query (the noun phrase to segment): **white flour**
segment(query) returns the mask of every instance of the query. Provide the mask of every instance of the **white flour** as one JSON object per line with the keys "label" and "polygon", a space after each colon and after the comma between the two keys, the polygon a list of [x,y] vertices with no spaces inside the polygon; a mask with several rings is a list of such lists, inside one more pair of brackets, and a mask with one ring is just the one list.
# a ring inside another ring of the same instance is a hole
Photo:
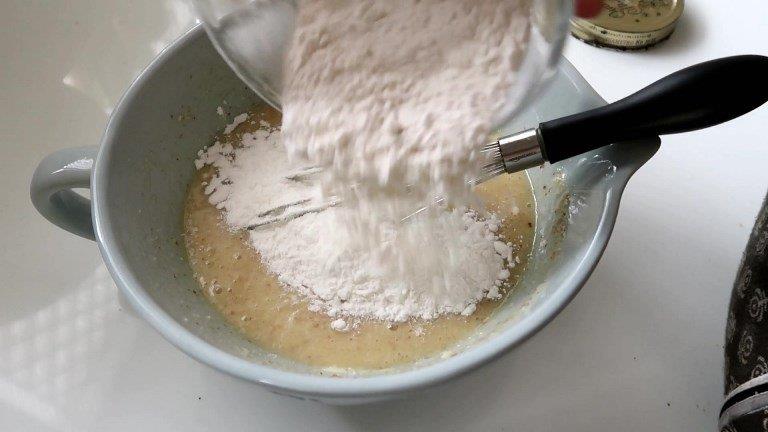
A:
{"label": "white flour", "polygon": [[[283,130],[289,157],[304,164],[323,166],[328,170],[327,193],[343,196],[347,202],[362,200],[363,214],[394,218],[401,214],[388,202],[380,206],[383,199],[402,195],[407,185],[421,202],[431,196],[440,196],[461,204],[471,203],[466,181],[475,176],[482,161],[478,151],[489,138],[495,114],[501,111],[527,46],[530,0],[300,0],[297,27],[286,63],[286,83],[283,92]],[[354,195],[345,185],[357,184]]]}
{"label": "white flour", "polygon": [[[474,211],[443,211],[433,220],[416,219],[400,228],[406,231],[427,231],[420,251],[421,259],[414,260],[407,277],[398,276],[390,267],[390,261],[397,258],[388,255],[404,234],[391,226],[382,228],[387,239],[380,247],[369,251],[358,251],[352,247],[340,214],[352,210],[338,206],[321,213],[307,215],[284,224],[267,226],[250,232],[250,241],[268,267],[285,286],[309,298],[311,308],[337,318],[330,324],[335,330],[344,331],[350,328],[349,317],[401,321],[414,317],[429,319],[445,313],[472,313],[476,302],[486,298],[500,298],[499,289],[509,275],[508,266],[515,266],[511,248],[496,235],[500,223],[493,215],[486,220],[479,219]],[[242,229],[259,220],[258,214],[270,208],[316,194],[315,188],[305,183],[285,180],[284,175],[292,171],[283,148],[279,131],[262,124],[263,130],[242,135],[242,147],[217,143],[200,152],[195,166],[213,165],[217,172],[206,187],[210,202],[223,210],[226,223],[233,229]]]}
{"label": "white flour", "polygon": [[[478,151],[489,137],[495,116],[506,100],[527,45],[530,0],[299,0],[297,27],[286,63],[286,85],[283,90],[284,140],[275,129],[244,135],[242,148],[218,144],[201,153],[197,165],[213,164],[219,172],[206,188],[212,202],[225,211],[227,224],[238,230],[257,222],[264,210],[311,195],[314,206],[330,196],[342,197],[342,206],[285,223],[251,231],[251,243],[284,285],[308,298],[312,309],[334,316],[332,329],[349,330],[349,317],[402,321],[414,317],[429,319],[445,313],[471,314],[480,299],[500,297],[499,290],[514,263],[509,246],[496,235],[500,223],[493,215],[485,219],[461,206],[474,203],[467,181],[475,175],[483,161]],[[323,167],[321,188],[282,179],[285,174],[301,166]],[[398,219],[438,195],[454,205],[400,225]],[[247,118],[241,115],[224,132],[230,133]]]}

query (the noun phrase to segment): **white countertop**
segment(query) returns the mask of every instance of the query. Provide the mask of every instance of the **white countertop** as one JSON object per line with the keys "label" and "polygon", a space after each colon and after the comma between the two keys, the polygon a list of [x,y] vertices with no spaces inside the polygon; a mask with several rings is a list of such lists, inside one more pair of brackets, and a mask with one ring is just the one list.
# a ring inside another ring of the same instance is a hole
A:
{"label": "white countertop", "polygon": [[[753,219],[768,188],[768,107],[715,129],[665,138],[661,151],[630,181],[612,240],[598,268],[581,293],[556,320],[519,349],[475,373],[418,397],[376,405],[340,408],[280,397],[201,365],[168,344],[144,322],[120,310],[114,286],[94,244],[58,229],[36,214],[28,198],[28,184],[36,163],[46,154],[58,148],[97,144],[111,108],[136,74],[166,45],[193,23],[193,14],[183,0],[87,1],[10,0],[0,15],[2,72],[0,76],[0,144],[4,154],[0,203],[0,430],[110,431],[159,430],[360,430],[651,431],[714,430],[722,391],[722,345],[729,292]],[[673,39],[645,53],[617,53],[570,41],[566,55],[605,98],[613,101],[675,70],[703,60],[738,53],[768,54],[768,3],[762,0],[740,0],[738,7],[730,2],[709,0],[689,3]]]}

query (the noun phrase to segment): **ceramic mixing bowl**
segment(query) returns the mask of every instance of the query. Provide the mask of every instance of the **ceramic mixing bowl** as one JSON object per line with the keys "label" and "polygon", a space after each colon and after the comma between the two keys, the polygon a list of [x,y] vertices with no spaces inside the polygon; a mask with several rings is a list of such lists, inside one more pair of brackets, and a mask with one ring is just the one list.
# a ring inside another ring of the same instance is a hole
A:
{"label": "ceramic mixing bowl", "polygon": [[[551,166],[528,170],[537,203],[537,232],[532,257],[523,278],[501,308],[472,336],[453,350],[451,356],[441,356],[378,374],[335,377],[323,376],[311,368],[277,357],[250,343],[223,321],[200,293],[187,261],[182,234],[182,213],[188,182],[193,178],[195,152],[211,142],[213,135],[228,122],[215,111],[225,100],[234,115],[263,102],[240,81],[215,50],[199,26],[168,47],[134,82],[112,115],[100,146],[61,150],[42,160],[31,182],[31,198],[41,214],[64,229],[96,241],[115,283],[136,312],[173,344],[197,360],[229,374],[263,385],[278,393],[335,403],[359,403],[391,398],[441,383],[477,368],[520,344],[553,319],[579,291],[596,265],[608,241],[617,215],[620,196],[629,178],[658,149],[658,140],[618,144]],[[509,132],[531,126],[537,122],[605,104],[570,64],[562,60],[549,90],[501,132]],[[90,201],[75,192],[74,188],[90,188]]]}

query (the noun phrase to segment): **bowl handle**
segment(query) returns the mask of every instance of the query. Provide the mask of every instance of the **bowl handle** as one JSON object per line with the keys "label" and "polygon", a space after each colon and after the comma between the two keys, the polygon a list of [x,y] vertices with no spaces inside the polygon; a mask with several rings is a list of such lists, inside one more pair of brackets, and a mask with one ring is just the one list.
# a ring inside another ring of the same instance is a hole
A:
{"label": "bowl handle", "polygon": [[98,147],[79,147],[59,150],[45,157],[37,166],[30,185],[30,195],[32,203],[39,213],[54,224],[72,233],[91,240],[95,240],[94,230],[91,218],[91,201],[72,190],[74,188],[90,188],[90,179],[94,160],[97,153]]}

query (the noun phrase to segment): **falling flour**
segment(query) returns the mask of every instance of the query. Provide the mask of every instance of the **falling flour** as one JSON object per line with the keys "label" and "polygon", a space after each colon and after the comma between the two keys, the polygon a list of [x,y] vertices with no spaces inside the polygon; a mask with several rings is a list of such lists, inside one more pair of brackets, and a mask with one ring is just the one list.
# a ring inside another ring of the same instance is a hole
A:
{"label": "falling flour", "polygon": [[[310,207],[340,198],[342,205],[279,224],[250,230],[250,242],[283,285],[307,298],[311,309],[332,315],[331,327],[342,332],[351,328],[349,317],[401,321],[413,318],[431,319],[443,314],[472,314],[478,301],[497,298],[514,262],[511,249],[497,234],[500,222],[494,215],[481,215],[467,207],[475,202],[468,184],[483,162],[478,149],[485,143],[513,85],[525,51],[530,30],[530,0],[299,0],[296,30],[286,59],[282,132],[265,124],[259,132],[243,134],[241,146],[217,143],[199,154],[196,166],[213,165],[217,171],[205,190],[211,202],[224,212],[228,226],[241,230],[261,221],[265,210],[309,197],[301,206]],[[399,218],[437,196],[451,204],[401,225]],[[302,166],[317,167],[320,172],[314,182],[286,180],[284,176]],[[240,115],[224,131],[230,133],[247,118]]]}
{"label": "falling flour", "polygon": [[[362,201],[363,213],[388,216],[397,216],[387,198],[400,195],[407,188],[423,202],[425,197],[440,196],[452,202],[469,203],[467,181],[476,175],[483,161],[478,151],[488,139],[494,125],[495,114],[502,112],[525,52],[530,31],[530,0],[300,0],[296,29],[285,65],[286,83],[283,90],[283,126],[285,145],[291,159],[328,169],[324,183],[329,192],[353,202]],[[345,187],[355,183],[356,189]]]}

